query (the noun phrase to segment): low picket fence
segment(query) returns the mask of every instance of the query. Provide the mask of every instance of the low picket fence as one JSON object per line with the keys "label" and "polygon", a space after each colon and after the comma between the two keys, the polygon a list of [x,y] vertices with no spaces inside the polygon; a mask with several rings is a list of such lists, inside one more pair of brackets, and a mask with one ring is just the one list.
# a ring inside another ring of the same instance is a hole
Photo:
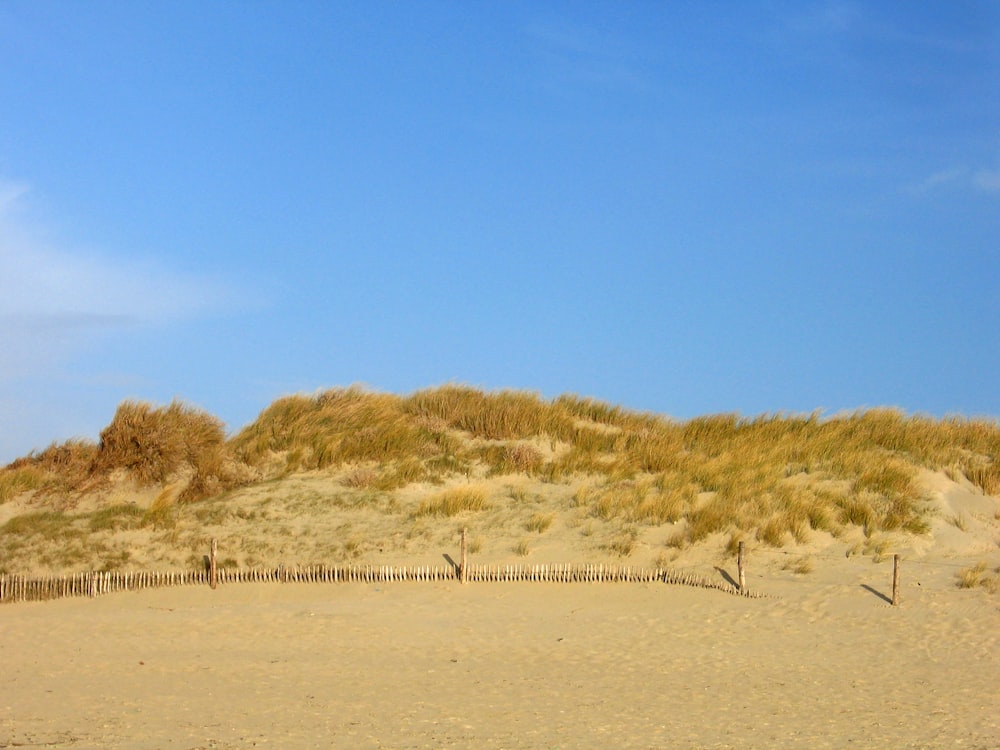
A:
{"label": "low picket fence", "polygon": [[[463,569],[455,565],[422,566],[354,565],[303,565],[232,569],[220,568],[216,570],[214,584],[275,582],[288,583],[367,583],[460,581],[466,583],[512,582],[585,583],[659,583],[707,588],[741,596],[756,598],[761,594],[740,589],[728,582],[707,578],[687,571],[609,564],[469,564]],[[94,597],[117,592],[179,586],[211,585],[213,581],[210,570],[183,571],[94,571],[54,577],[35,577],[0,574],[0,603],[48,600],[67,597]]]}

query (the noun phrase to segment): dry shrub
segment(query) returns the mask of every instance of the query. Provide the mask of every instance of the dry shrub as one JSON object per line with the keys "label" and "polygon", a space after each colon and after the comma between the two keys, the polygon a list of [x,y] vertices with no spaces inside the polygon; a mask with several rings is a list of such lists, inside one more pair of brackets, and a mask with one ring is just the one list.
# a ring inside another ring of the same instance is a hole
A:
{"label": "dry shrub", "polygon": [[166,407],[156,408],[146,403],[127,401],[119,406],[112,421],[101,433],[98,451],[94,461],[94,472],[108,474],[117,469],[124,469],[140,484],[162,484],[183,470],[193,470],[196,483],[207,485],[211,478],[219,478],[226,452],[224,428],[220,420],[203,411],[175,402]]}

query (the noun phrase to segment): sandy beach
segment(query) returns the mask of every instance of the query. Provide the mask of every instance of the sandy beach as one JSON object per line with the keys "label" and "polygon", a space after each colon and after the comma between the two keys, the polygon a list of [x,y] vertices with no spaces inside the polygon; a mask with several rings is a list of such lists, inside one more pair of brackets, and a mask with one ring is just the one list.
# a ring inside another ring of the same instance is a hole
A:
{"label": "sandy beach", "polygon": [[761,748],[988,748],[1000,746],[1000,605],[983,590],[956,590],[941,566],[914,567],[897,608],[884,601],[886,566],[844,560],[805,580],[776,572],[750,581],[770,598],[746,599],[716,591],[660,584],[430,583],[354,584],[254,584],[120,593],[104,597],[5,606],[0,613],[0,747],[109,748],[474,748]]}

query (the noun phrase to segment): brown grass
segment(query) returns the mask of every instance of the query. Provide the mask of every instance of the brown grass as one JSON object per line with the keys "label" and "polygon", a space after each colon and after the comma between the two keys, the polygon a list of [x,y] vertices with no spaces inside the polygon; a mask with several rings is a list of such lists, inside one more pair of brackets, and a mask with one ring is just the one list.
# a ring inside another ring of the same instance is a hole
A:
{"label": "brown grass", "polygon": [[[72,508],[76,499],[125,475],[140,486],[178,488],[174,503],[219,496],[238,485],[280,479],[302,472],[338,472],[347,497],[375,494],[389,510],[415,503],[411,516],[443,517],[490,508],[488,489],[474,483],[498,475],[525,476],[576,489],[572,499],[585,532],[605,524],[645,527],[678,524],[670,542],[679,548],[716,534],[778,547],[805,541],[817,530],[840,536],[857,526],[869,541],[887,532],[924,533],[929,527],[927,504],[916,482],[919,469],[946,469],[955,480],[971,482],[987,494],[1000,494],[1000,426],[995,421],[906,415],[895,409],[873,409],[823,418],[819,415],[712,415],[680,422],[572,395],[547,400],[534,393],[515,391],[484,392],[464,385],[448,385],[399,396],[350,387],[278,399],[235,436],[227,439],[222,424],[209,414],[177,402],[164,407],[124,401],[96,443],[69,441],[19,459],[0,471],[0,504],[24,497],[44,509]],[[108,499],[107,515],[88,519],[94,532],[120,533],[137,522],[136,512],[121,505],[120,498]],[[168,530],[182,511],[173,505],[148,511],[143,522]],[[512,490],[509,499],[492,498],[497,505],[521,506],[528,500]],[[342,507],[345,499],[315,500],[316,507]],[[525,516],[512,513],[510,525],[524,526]],[[528,530],[537,531],[542,522],[528,520]],[[432,483],[452,488],[429,493]],[[494,523],[505,523],[499,506]]]}
{"label": "brown grass", "polygon": [[981,562],[973,566],[960,570],[956,575],[956,582],[958,587],[967,589],[981,587],[992,593],[1000,592],[1000,567],[990,571],[986,562]]}
{"label": "brown grass", "polygon": [[434,495],[422,501],[415,514],[417,517],[430,515],[451,517],[466,511],[480,511],[488,508],[487,497],[487,488],[481,485],[463,485],[454,487]]}
{"label": "brown grass", "polygon": [[549,529],[555,519],[554,513],[534,513],[525,524],[525,530],[533,532],[542,533]]}
{"label": "brown grass", "polygon": [[127,401],[120,405],[110,424],[101,432],[98,450],[93,463],[93,472],[106,474],[117,469],[124,469],[140,484],[163,483],[184,468],[192,468],[197,473],[217,469],[220,453],[225,447],[225,435],[222,423],[216,418],[202,411],[174,402],[167,407],[157,408],[145,403]]}

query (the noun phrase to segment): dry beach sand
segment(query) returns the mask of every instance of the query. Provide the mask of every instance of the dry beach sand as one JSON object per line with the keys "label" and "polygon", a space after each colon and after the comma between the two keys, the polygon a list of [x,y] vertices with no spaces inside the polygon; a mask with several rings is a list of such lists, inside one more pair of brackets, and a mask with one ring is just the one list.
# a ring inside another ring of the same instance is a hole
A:
{"label": "dry beach sand", "polygon": [[349,584],[254,584],[120,593],[101,598],[7,605],[0,612],[0,747],[219,748],[652,747],[983,748],[1000,746],[1000,601],[983,590],[956,590],[945,567],[912,565],[897,608],[886,603],[892,566],[846,559],[826,565],[806,582],[775,567],[748,582],[773,598],[745,599],[716,591],[661,584],[433,583]]}
{"label": "dry beach sand", "polygon": [[[123,592],[100,597],[0,605],[0,748],[537,748],[1000,748],[1000,596],[981,587],[958,589],[955,574],[980,561],[1000,565],[1000,501],[935,474],[925,476],[938,507],[928,536],[888,539],[889,551],[902,554],[900,605],[890,607],[892,557],[860,551],[856,539],[814,534],[807,543],[779,549],[757,545],[749,552],[747,585],[767,598],[743,598],[715,590],[649,583],[260,583]],[[533,536],[530,563],[586,561],[579,530],[557,520],[546,534]],[[669,565],[718,578],[737,574],[718,537],[676,552]],[[430,533],[424,549],[386,548],[389,563],[439,563],[457,553],[451,521],[443,538]],[[521,561],[510,553],[515,536],[498,543],[487,537],[477,559]],[[628,561],[647,566],[660,543],[644,535]]]}

